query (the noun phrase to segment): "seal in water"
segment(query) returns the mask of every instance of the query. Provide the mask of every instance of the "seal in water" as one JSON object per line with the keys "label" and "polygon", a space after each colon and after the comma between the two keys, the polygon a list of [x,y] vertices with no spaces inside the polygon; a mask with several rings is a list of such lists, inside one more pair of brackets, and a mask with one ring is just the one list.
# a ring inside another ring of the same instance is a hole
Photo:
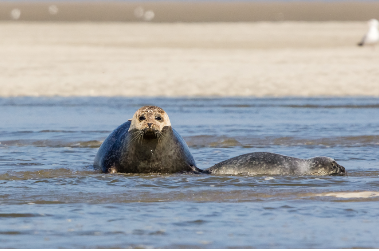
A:
{"label": "seal in water", "polygon": [[188,172],[201,172],[202,170],[198,169],[186,143],[182,138],[172,127],[168,116],[164,110],[155,106],[144,106],[135,112],[132,119],[118,127],[108,136],[100,147],[96,155],[94,162],[95,168],[100,168],[103,172],[108,173],[120,172],[127,173],[165,173]]}
{"label": "seal in water", "polygon": [[220,162],[202,172],[212,174],[236,175],[238,174],[253,175],[338,175],[342,176],[346,174],[345,168],[337,163],[334,159],[327,157],[316,157],[308,159],[302,159],[266,152],[256,152],[242,155]]}
{"label": "seal in water", "polygon": [[168,116],[164,110],[155,106],[144,106],[134,114],[132,119],[118,127],[108,136],[100,147],[96,155],[94,162],[94,166],[106,173],[122,172],[125,173],[167,173],[186,172],[212,174],[239,175],[237,174],[260,175],[346,175],[345,168],[336,163],[336,161],[327,157],[317,157],[309,159],[300,159],[272,153],[256,152],[243,155],[232,158],[219,163],[205,170],[198,169],[186,143],[182,138],[172,127]]}

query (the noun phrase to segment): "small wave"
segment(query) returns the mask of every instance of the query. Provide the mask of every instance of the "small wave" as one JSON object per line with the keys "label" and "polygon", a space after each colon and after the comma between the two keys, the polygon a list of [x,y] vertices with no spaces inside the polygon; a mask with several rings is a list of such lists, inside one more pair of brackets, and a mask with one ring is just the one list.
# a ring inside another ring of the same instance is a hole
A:
{"label": "small wave", "polygon": [[298,108],[311,108],[320,109],[318,108],[333,109],[343,108],[354,109],[362,109],[375,108],[379,108],[379,104],[360,105],[351,105],[347,104],[337,105],[315,105],[308,104],[304,105],[284,105],[280,107]]}
{"label": "small wave", "polygon": [[96,148],[100,147],[100,146],[102,143],[102,141],[93,140],[91,141],[85,141],[77,142],[72,144],[71,142],[70,147],[74,147],[89,148]]}
{"label": "small wave", "polygon": [[252,147],[279,146],[320,146],[337,147],[335,146],[352,147],[375,146],[379,145],[379,135],[348,136],[340,137],[318,138],[320,139],[314,138],[310,139],[308,138],[286,137],[277,137],[273,136],[269,137],[237,137],[215,136],[196,136],[184,137],[185,140],[190,147],[200,148],[201,147],[219,148],[234,147],[239,146],[248,148]]}
{"label": "small wave", "polygon": [[7,173],[1,174],[0,175],[0,180],[26,180],[35,179],[48,178],[69,177],[86,176],[86,175],[99,173],[99,172],[93,169],[92,170],[86,169],[88,170],[79,170],[81,171],[64,168],[59,168],[57,169],[47,169],[32,171],[22,171],[18,172],[12,171]]}
{"label": "small wave", "polygon": [[47,215],[39,214],[22,213],[0,213],[0,218],[11,218],[28,217],[42,217]]}
{"label": "small wave", "polygon": [[[188,136],[184,138],[189,147],[198,148],[222,148],[241,147],[248,148],[274,146],[313,146],[336,147],[354,147],[379,146],[379,135],[348,136],[340,137],[318,138],[279,137],[272,136],[264,137],[260,137],[248,136],[244,137],[240,136],[236,137],[202,135],[198,135],[196,136]],[[42,140],[25,139],[27,140],[6,140],[0,142],[0,146],[16,146],[21,147],[25,146],[44,147],[59,147],[82,148],[96,148],[100,147],[103,141],[97,140],[79,141],[57,140],[50,139]]]}
{"label": "small wave", "polygon": [[102,143],[102,141],[95,140],[85,141],[80,141],[70,142],[58,140],[8,140],[0,142],[1,146],[16,146],[21,147],[25,146],[44,147],[61,147],[80,148],[99,148]]}
{"label": "small wave", "polygon": [[[111,133],[111,131],[99,130],[101,131],[79,131],[63,130],[43,130],[36,132],[39,133],[58,133],[56,132],[61,133]],[[35,133],[34,131],[33,133]]]}
{"label": "small wave", "polygon": [[352,109],[371,109],[369,108],[375,109],[379,108],[379,104],[365,105],[350,105],[346,104],[342,105],[314,105],[310,104],[298,105],[283,105],[277,104],[279,105],[271,104],[273,105],[266,104],[257,105],[259,104],[250,105],[246,104],[241,104],[239,105],[221,105],[221,107],[228,108],[258,108],[263,107],[261,108],[270,107],[276,107],[295,108],[316,109],[339,109],[343,108]]}
{"label": "small wave", "polygon": [[32,131],[31,130],[25,131],[13,131],[15,132],[0,131],[1,134],[16,136],[16,135],[20,135],[20,134],[24,136],[24,134],[35,134],[54,133],[79,133],[83,134],[92,133],[109,133],[112,131],[106,130],[91,130],[87,131],[79,130],[56,130],[44,129],[46,130]]}
{"label": "small wave", "polygon": [[223,148],[239,146],[243,145],[235,138],[226,137],[222,136],[221,137],[205,135],[198,135],[200,136],[185,137],[185,140],[188,146],[193,147],[198,147],[196,148],[202,147]]}

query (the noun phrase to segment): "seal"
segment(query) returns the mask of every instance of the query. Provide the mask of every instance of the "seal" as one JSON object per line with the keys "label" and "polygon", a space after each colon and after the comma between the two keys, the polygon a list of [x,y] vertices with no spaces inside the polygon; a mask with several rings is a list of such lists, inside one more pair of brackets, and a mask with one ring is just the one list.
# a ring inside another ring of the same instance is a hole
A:
{"label": "seal", "polygon": [[216,164],[208,169],[204,170],[204,173],[223,175],[337,175],[341,176],[346,175],[346,171],[344,167],[338,164],[334,159],[327,157],[316,157],[308,159],[301,159],[268,152],[254,152],[234,157]]}
{"label": "seal", "polygon": [[144,106],[135,112],[132,119],[126,122],[113,131],[105,140],[100,147],[95,157],[94,163],[94,167],[100,169],[105,173],[113,173],[117,172],[128,173],[166,173],[189,172],[202,172],[197,167],[194,159],[186,143],[178,133],[172,127],[168,115],[163,109],[156,106]]}
{"label": "seal", "polygon": [[156,106],[144,106],[135,112],[132,119],[119,126],[107,137],[100,147],[95,157],[94,163],[94,167],[100,169],[105,173],[175,173],[182,172],[199,173],[221,175],[295,175],[346,175],[345,168],[338,164],[334,159],[326,157],[317,157],[309,159],[301,159],[272,153],[262,152],[258,152],[241,155],[221,162],[205,170],[197,169],[195,161],[186,143],[183,139],[172,127],[168,115],[163,109]]}

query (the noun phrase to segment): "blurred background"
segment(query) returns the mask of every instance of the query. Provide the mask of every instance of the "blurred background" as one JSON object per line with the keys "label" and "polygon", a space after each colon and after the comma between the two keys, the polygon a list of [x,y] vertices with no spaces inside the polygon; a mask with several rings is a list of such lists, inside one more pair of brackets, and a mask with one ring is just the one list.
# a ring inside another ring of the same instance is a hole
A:
{"label": "blurred background", "polygon": [[156,22],[240,22],[263,21],[365,21],[378,15],[379,1],[331,1],[299,0],[295,1],[281,0],[254,0],[236,1],[214,0],[210,1],[198,0],[177,0],[165,1],[161,0],[143,1],[111,1],[107,0],[99,1],[58,1],[8,1],[0,1],[0,20],[50,21],[106,21],[135,22],[147,21]]}
{"label": "blurred background", "polygon": [[0,96],[135,96],[143,97],[207,96],[379,96],[377,63],[379,56],[373,45],[357,47],[368,29],[367,21],[379,17],[379,1],[183,1],[0,1],[0,72]]}

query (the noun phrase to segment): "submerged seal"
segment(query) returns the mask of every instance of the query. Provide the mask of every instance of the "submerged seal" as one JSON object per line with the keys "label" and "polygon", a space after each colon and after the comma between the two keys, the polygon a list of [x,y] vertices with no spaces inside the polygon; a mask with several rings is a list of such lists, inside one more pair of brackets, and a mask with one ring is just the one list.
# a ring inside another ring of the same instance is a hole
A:
{"label": "submerged seal", "polygon": [[213,174],[238,175],[236,174],[263,175],[345,175],[345,168],[336,163],[336,161],[327,157],[317,157],[309,159],[300,159],[272,153],[251,153],[235,157],[221,162],[203,171],[197,167],[194,159],[190,152],[186,143],[182,138],[172,127],[168,116],[164,110],[155,106],[145,106],[136,111],[132,119],[115,129],[105,140],[100,147],[95,157],[94,163],[94,167],[100,169],[106,173],[122,172],[123,173],[170,173],[185,172]]}
{"label": "submerged seal", "polygon": [[256,175],[345,175],[346,173],[345,168],[337,163],[334,159],[327,157],[316,157],[308,159],[301,159],[268,152],[256,152],[252,153],[241,155],[221,162],[205,170],[204,172],[212,174],[222,174],[235,175],[239,174]]}
{"label": "submerged seal", "polygon": [[191,154],[186,143],[182,138],[172,127],[168,116],[164,110],[155,106],[144,106],[135,112],[132,119],[115,129],[105,140],[100,147],[96,155],[94,163],[95,168],[100,168],[103,172],[144,173],[165,173],[188,172],[197,172],[202,170],[196,168],[195,160]]}

